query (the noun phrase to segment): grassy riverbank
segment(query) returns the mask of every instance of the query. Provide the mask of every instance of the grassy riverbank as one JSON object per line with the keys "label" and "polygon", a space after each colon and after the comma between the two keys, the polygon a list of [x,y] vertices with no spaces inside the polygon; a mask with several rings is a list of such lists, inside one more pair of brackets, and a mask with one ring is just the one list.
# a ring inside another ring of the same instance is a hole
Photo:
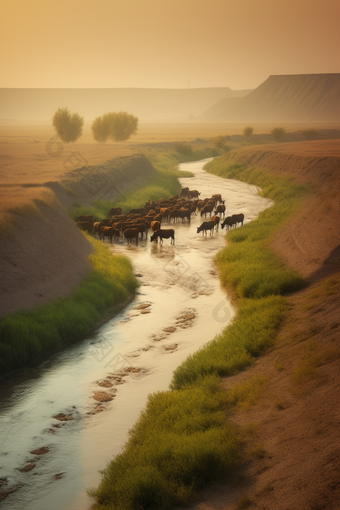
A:
{"label": "grassy riverbank", "polygon": [[286,312],[287,304],[282,294],[299,289],[304,282],[298,273],[285,268],[268,247],[269,240],[275,231],[298,207],[298,198],[306,191],[289,180],[265,177],[261,171],[252,171],[240,166],[227,167],[221,158],[207,165],[207,170],[218,175],[246,180],[263,188],[264,195],[275,200],[275,206],[260,214],[259,218],[244,227],[228,233],[228,245],[217,254],[216,261],[222,282],[234,295],[238,309],[235,320],[222,333],[188,358],[175,370],[170,391],[156,393],[149,397],[147,407],[130,433],[130,437],[123,452],[114,459],[103,472],[103,478],[99,487],[88,492],[97,502],[96,509],[113,508],[118,510],[155,509],[164,509],[176,504],[186,504],[210,480],[226,479],[231,470],[236,467],[240,458],[240,449],[237,434],[226,418],[228,411],[239,402],[250,400],[264,381],[255,380],[243,388],[234,388],[233,392],[225,393],[219,383],[219,376],[233,374],[249,365],[266,349],[274,343],[275,337]]}
{"label": "grassy riverbank", "polygon": [[78,216],[84,214],[91,214],[97,219],[101,219],[107,216],[109,210],[113,207],[121,207],[123,214],[134,208],[140,208],[149,200],[156,200],[161,197],[165,199],[180,193],[181,187],[178,177],[192,177],[191,172],[178,171],[178,164],[208,158],[217,155],[217,151],[210,147],[197,149],[192,151],[187,154],[182,154],[176,151],[162,148],[154,148],[147,146],[142,149],[143,154],[148,158],[156,170],[156,176],[151,179],[149,183],[143,187],[137,187],[133,190],[121,196],[114,201],[94,200],[91,207],[74,207],[70,212],[71,217]]}
{"label": "grassy riverbank", "polygon": [[87,336],[98,321],[109,309],[125,301],[135,290],[137,286],[137,281],[132,272],[132,265],[128,258],[118,255],[112,255],[106,246],[88,236],[89,241],[93,244],[93,252],[89,257],[94,269],[87,274],[83,281],[68,298],[61,298],[53,302],[31,310],[14,313],[7,316],[0,322],[0,375],[6,374],[12,370],[39,363],[47,353],[58,348],[82,339]]}

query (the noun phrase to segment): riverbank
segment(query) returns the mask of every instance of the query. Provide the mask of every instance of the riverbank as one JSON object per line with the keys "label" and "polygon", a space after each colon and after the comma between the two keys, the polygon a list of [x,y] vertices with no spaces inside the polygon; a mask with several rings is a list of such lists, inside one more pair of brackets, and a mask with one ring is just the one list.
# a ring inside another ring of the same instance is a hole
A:
{"label": "riverbank", "polygon": [[[270,244],[271,248],[290,267],[298,270],[305,276],[307,287],[288,296],[289,311],[275,340],[275,345],[246,370],[237,375],[222,379],[223,388],[229,395],[238,386],[249,389],[260,376],[267,378],[255,398],[237,402],[231,417],[242,441],[243,459],[240,470],[235,479],[228,483],[213,484],[201,493],[201,501],[189,507],[196,510],[231,510],[244,508],[285,510],[291,508],[322,509],[337,509],[340,498],[339,425],[340,398],[338,390],[340,383],[339,314],[340,298],[339,235],[339,178],[340,148],[337,141],[322,144],[313,142],[303,145],[249,148],[231,153],[225,157],[225,166],[234,165],[235,178],[245,179],[254,183],[246,169],[260,167],[265,176],[287,176],[309,187],[309,192],[292,218],[275,233]],[[265,188],[265,180],[259,185]]]}

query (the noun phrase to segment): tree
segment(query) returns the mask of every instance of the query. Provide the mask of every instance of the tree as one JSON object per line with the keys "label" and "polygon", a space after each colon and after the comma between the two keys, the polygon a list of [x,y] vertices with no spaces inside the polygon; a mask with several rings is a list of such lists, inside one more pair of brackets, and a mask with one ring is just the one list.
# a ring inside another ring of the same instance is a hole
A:
{"label": "tree", "polygon": [[121,111],[119,112],[110,112],[96,118],[93,122],[91,128],[94,139],[99,142],[105,142],[109,139],[116,141],[126,141],[131,135],[136,134],[138,127],[138,118],[133,115],[126,112]]}
{"label": "tree", "polygon": [[63,142],[67,143],[71,142],[75,142],[82,134],[82,130],[84,122],[83,116],[82,118],[76,113],[72,114],[67,108],[59,108],[55,113],[52,119],[52,124],[58,134]]}
{"label": "tree", "polygon": [[243,135],[246,137],[250,137],[253,133],[253,127],[249,126],[245,127],[245,128],[243,132]]}
{"label": "tree", "polygon": [[271,133],[274,137],[277,140],[281,139],[281,138],[285,132],[285,129],[280,127],[276,127],[271,130]]}

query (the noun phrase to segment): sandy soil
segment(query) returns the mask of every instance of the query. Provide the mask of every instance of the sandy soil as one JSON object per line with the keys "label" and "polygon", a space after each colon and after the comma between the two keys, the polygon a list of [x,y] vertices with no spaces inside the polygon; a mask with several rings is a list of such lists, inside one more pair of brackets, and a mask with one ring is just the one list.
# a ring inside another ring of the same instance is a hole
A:
{"label": "sandy soil", "polygon": [[213,484],[203,492],[201,500],[189,507],[196,510],[227,510],[244,508],[285,510],[290,509],[335,510],[340,508],[340,349],[339,341],[340,275],[340,214],[339,207],[340,185],[340,143],[328,141],[242,149],[232,156],[233,161],[242,161],[251,166],[261,167],[269,173],[290,175],[302,183],[309,185],[311,190],[304,200],[298,214],[278,232],[272,242],[272,247],[286,263],[302,272],[309,284],[304,290],[289,296],[290,310],[276,340],[275,347],[247,370],[236,376],[223,379],[222,383],[226,390],[238,382],[260,375],[268,376],[268,385],[258,402],[247,409],[236,409],[232,414],[231,419],[240,432],[243,442],[244,458],[240,471],[230,483]]}

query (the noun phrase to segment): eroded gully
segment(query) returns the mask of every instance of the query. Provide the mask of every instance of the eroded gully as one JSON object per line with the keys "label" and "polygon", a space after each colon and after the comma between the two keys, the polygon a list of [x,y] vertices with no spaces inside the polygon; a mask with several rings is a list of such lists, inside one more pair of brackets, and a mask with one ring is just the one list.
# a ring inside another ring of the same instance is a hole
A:
{"label": "eroded gully", "polygon": [[[4,492],[14,490],[0,504],[4,510],[82,510],[91,508],[91,501],[86,494],[86,489],[97,485],[100,480],[99,471],[122,449],[130,429],[145,406],[149,393],[168,389],[174,369],[191,353],[210,340],[224,328],[233,316],[233,311],[224,290],[220,286],[213,260],[214,255],[225,245],[225,231],[215,232],[213,236],[197,234],[197,228],[204,219],[198,214],[192,217],[191,223],[175,223],[175,245],[166,240],[163,245],[144,240],[130,246],[122,242],[116,243],[109,250],[126,255],[133,261],[134,270],[140,281],[140,287],[133,302],[121,313],[101,327],[93,336],[57,354],[36,369],[27,371],[1,382],[0,405],[0,484]],[[260,211],[270,206],[271,201],[258,196],[256,187],[237,181],[225,179],[203,172],[205,161],[181,164],[180,169],[193,171],[195,177],[180,179],[182,185],[201,192],[200,198],[210,197],[213,193],[220,193],[225,201],[227,215],[240,212],[244,213],[246,223],[255,218]],[[29,453],[45,446],[40,453]],[[32,469],[21,472],[27,466]]]}

